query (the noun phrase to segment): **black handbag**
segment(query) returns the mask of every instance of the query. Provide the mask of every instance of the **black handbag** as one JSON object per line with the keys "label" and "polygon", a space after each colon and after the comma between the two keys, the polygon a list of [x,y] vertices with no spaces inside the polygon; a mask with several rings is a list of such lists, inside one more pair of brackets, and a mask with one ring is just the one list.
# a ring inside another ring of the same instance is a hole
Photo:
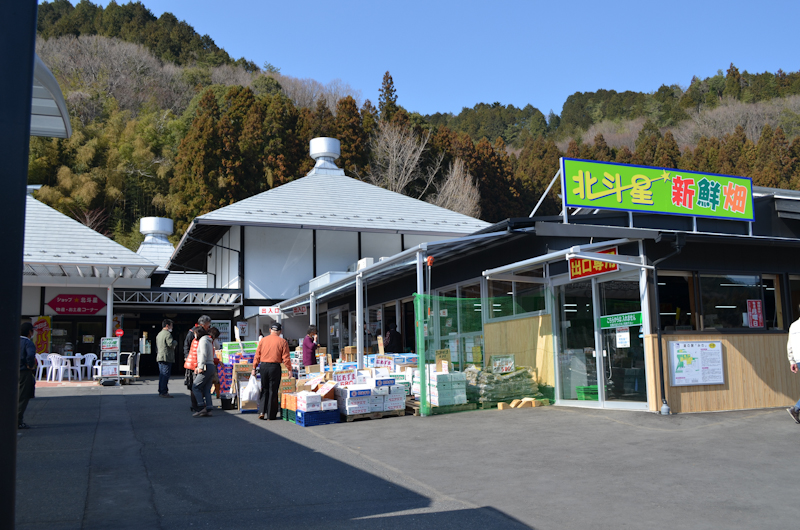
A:
{"label": "black handbag", "polygon": [[189,390],[191,390],[193,385],[193,371],[187,369],[185,375],[185,379],[184,383]]}

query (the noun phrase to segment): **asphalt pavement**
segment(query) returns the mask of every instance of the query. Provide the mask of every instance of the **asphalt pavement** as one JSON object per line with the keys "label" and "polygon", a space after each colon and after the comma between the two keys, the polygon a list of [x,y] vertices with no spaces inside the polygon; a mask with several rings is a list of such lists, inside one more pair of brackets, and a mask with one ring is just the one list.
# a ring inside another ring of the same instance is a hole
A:
{"label": "asphalt pavement", "polygon": [[18,435],[17,529],[141,529],[380,528],[617,529],[796,528],[800,511],[797,498],[799,427],[783,409],[663,416],[648,413],[551,407],[502,411],[484,410],[422,418],[409,416],[305,428],[281,421],[259,421],[255,415],[216,410],[211,418],[192,418],[188,393],[177,377],[169,384],[175,399],[158,398],[154,379],[120,387],[39,387],[24,419],[32,428]]}

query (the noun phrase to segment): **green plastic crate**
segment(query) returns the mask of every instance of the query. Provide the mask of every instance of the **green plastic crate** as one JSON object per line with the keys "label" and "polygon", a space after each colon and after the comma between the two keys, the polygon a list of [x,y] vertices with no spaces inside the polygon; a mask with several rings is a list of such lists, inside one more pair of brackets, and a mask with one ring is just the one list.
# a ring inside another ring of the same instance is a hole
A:
{"label": "green plastic crate", "polygon": [[583,400],[598,401],[598,385],[590,385],[588,386],[576,386],[576,392],[578,400]]}

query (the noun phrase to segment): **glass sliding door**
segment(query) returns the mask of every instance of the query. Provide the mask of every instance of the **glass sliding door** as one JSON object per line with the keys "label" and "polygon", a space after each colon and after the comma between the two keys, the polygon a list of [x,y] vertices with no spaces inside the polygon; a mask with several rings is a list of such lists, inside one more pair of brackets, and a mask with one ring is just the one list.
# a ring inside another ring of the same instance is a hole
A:
{"label": "glass sliding door", "polygon": [[616,408],[644,408],[647,402],[644,344],[638,274],[629,275],[617,275],[607,280],[600,278],[569,283],[554,288],[557,322],[557,396],[560,401],[569,401],[577,405]]}
{"label": "glass sliding door", "polygon": [[557,287],[555,293],[559,315],[558,360],[559,400],[598,401],[597,386],[597,359],[595,351],[595,337],[593,291],[591,280],[571,283]]}
{"label": "glass sliding door", "polygon": [[598,283],[601,314],[601,364],[605,393],[605,401],[647,402],[644,345],[641,316],[641,305],[638,279],[629,280],[615,280]]}

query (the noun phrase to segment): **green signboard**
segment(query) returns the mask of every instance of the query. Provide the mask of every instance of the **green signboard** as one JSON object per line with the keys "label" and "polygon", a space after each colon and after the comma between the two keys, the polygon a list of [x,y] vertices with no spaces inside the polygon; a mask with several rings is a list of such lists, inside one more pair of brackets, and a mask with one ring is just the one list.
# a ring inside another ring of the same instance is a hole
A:
{"label": "green signboard", "polygon": [[613,315],[601,316],[600,319],[601,329],[609,329],[623,327],[641,326],[642,322],[642,312],[631,312],[633,313],[628,313]]}
{"label": "green signboard", "polygon": [[565,206],[631,211],[635,211],[747,221],[753,221],[752,183],[749,178],[660,168],[561,158],[562,186]]}

